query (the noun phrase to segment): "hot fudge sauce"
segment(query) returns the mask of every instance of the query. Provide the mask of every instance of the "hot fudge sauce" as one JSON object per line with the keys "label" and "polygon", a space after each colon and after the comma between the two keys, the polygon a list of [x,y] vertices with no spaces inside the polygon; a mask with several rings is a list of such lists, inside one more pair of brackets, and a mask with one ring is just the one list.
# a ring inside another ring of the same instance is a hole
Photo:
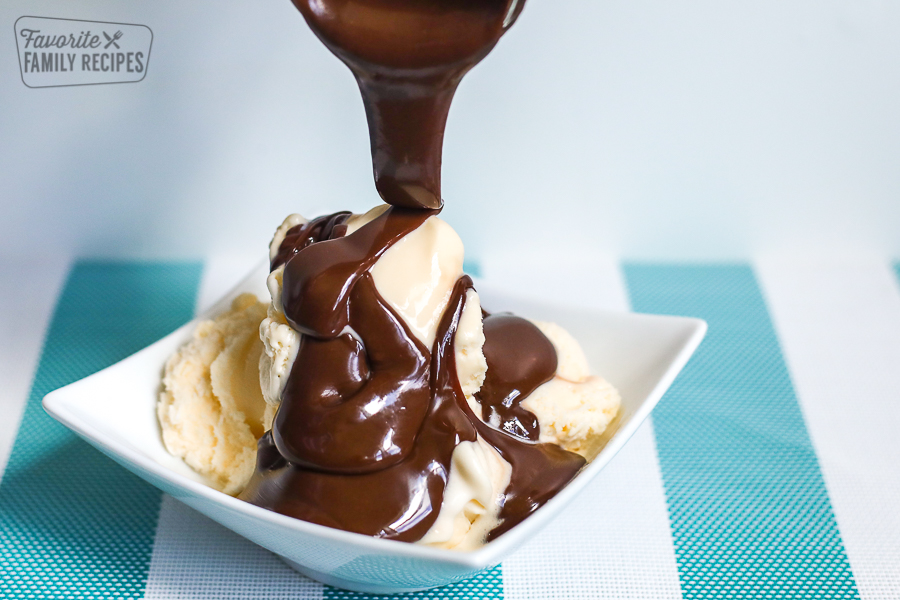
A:
{"label": "hot fudge sauce", "polygon": [[[288,322],[303,335],[272,429],[260,440],[257,470],[241,497],[255,504],[297,518],[350,531],[412,542],[426,533],[438,516],[454,450],[461,441],[475,441],[478,433],[512,465],[512,479],[505,493],[496,535],[519,522],[556,493],[585,464],[582,457],[551,444],[537,444],[510,435],[482,422],[470,409],[458,380],[454,354],[454,339],[471,280],[466,276],[457,281],[432,348],[425,348],[396,313],[379,295],[367,270],[395,242],[421,225],[434,211],[392,207],[348,237],[343,227],[329,225],[343,218],[336,214],[290,229],[272,265],[277,268],[285,255],[282,302]],[[531,323],[507,314],[486,319],[486,346],[494,357],[512,355],[514,364],[502,357],[489,369],[483,390],[504,390],[516,385],[526,393],[547,379],[547,367],[557,368],[554,348]],[[491,318],[507,326],[490,327]],[[509,381],[512,373],[521,381]]]}
{"label": "hot fudge sauce", "polygon": [[241,497],[257,505],[307,521],[374,536],[407,541],[419,541],[438,518],[455,447],[482,438],[512,467],[511,479],[502,496],[498,526],[487,535],[490,540],[517,524],[559,491],[585,463],[584,458],[552,444],[538,444],[539,425],[535,416],[518,404],[537,387],[554,376],[558,360],[551,342],[532,323],[505,313],[484,318],[486,378],[477,396],[483,415],[474,415],[459,384],[453,344],[472,281],[464,276],[455,283],[432,347],[426,347],[378,292],[369,270],[386,250],[441,210],[440,175],[443,131],[452,97],[462,76],[489,52],[520,12],[524,2],[515,0],[293,0],[317,36],[352,69],[362,92],[369,125],[377,192],[392,207],[350,235],[346,235],[348,212],[329,215],[289,229],[272,263],[272,270],[284,266],[282,300],[286,320],[302,337],[272,428],[259,442],[257,470]]}
{"label": "hot fudge sauce", "polygon": [[482,418],[489,423],[515,436],[532,441],[537,441],[540,433],[539,423],[535,415],[520,406],[521,402],[542,384],[552,379],[557,370],[558,362],[554,346],[535,325],[526,320],[508,313],[485,314],[483,323],[485,338],[484,352],[490,375],[475,395],[482,407]]}
{"label": "hot fudge sauce", "polygon": [[319,39],[351,69],[360,87],[368,120],[374,173],[377,190],[385,202],[392,205],[435,209],[441,207],[441,160],[444,129],[452,98],[462,77],[490,52],[502,35],[514,22],[524,6],[524,0],[292,0]]}

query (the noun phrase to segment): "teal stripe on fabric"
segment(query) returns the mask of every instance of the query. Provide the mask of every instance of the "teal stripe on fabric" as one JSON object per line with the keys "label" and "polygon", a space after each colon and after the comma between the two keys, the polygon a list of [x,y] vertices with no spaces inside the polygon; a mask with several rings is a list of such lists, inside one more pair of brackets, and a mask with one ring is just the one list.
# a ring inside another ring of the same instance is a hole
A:
{"label": "teal stripe on fabric", "polygon": [[858,598],[858,593],[820,470],[767,309],[752,270],[747,266],[667,266],[628,264],[624,271],[635,311],[701,317],[710,324],[706,340],[655,411],[653,417],[661,469],[667,496],[682,590],[686,599],[707,598]]}
{"label": "teal stripe on fabric", "polygon": [[344,590],[325,585],[323,597],[326,600],[376,600],[391,597],[430,600],[467,600],[471,599],[498,600],[503,600],[503,591],[501,566],[499,565],[464,581],[434,589],[391,596],[373,595]]}
{"label": "teal stripe on fabric", "polygon": [[162,493],[112,462],[45,414],[39,402],[46,393],[95,372],[141,349],[191,319],[202,266],[198,263],[78,263],[70,273],[49,328],[28,402],[0,488],[0,598],[76,599],[142,598],[147,576]]}

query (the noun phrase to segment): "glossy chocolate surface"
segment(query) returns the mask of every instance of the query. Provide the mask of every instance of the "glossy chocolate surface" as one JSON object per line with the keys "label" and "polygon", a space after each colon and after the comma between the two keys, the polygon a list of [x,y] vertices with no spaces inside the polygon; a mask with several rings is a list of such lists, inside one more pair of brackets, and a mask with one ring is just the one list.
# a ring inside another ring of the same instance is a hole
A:
{"label": "glossy chocolate surface", "polygon": [[519,404],[538,387],[553,378],[557,369],[557,356],[553,345],[533,323],[509,313],[485,314],[483,322],[485,341],[483,350],[488,368],[486,380],[475,396],[482,407],[482,418],[489,423],[515,436],[532,441],[538,441],[540,429],[537,417]]}
{"label": "glossy chocolate surface", "polygon": [[302,249],[314,243],[343,236],[346,231],[345,223],[351,215],[349,211],[344,211],[316,218],[305,224],[296,226],[288,230],[282,243],[275,257],[270,264],[270,270],[274,270],[285,263]]}
{"label": "glossy chocolate surface", "polygon": [[[335,216],[314,220],[286,236],[278,255],[286,255],[284,286],[295,291],[282,297],[286,313],[304,334],[271,431],[260,440],[257,470],[241,497],[257,505],[304,520],[369,535],[407,541],[418,541],[434,523],[440,509],[454,449],[462,441],[475,441],[479,435],[496,449],[513,468],[510,486],[504,491],[500,526],[490,533],[494,537],[522,520],[562,488],[584,464],[584,458],[551,445],[528,442],[487,425],[472,413],[459,384],[455,361],[454,340],[471,280],[466,276],[457,281],[439,327],[433,349],[425,348],[379,295],[368,269],[389,246],[424,222],[432,213],[393,207],[348,237],[343,229],[333,226],[328,240],[322,234]],[[549,342],[508,314],[492,317],[504,335],[491,335],[492,352],[516,354],[512,349],[538,341],[540,355]],[[508,389],[510,374],[524,377],[516,389],[531,389],[552,363],[555,372],[556,354],[551,354],[520,368],[503,364],[497,371],[503,378],[494,380],[489,369],[486,384],[491,389]]]}
{"label": "glossy chocolate surface", "polygon": [[462,76],[488,54],[503,34],[514,22],[524,6],[524,0],[292,0],[321,41],[350,68],[358,82],[367,115],[376,188],[385,202],[397,206],[437,208],[442,207],[441,184],[441,165],[444,128],[452,99]]}
{"label": "glossy chocolate surface", "polygon": [[502,495],[499,525],[488,535],[491,540],[520,522],[560,490],[585,463],[584,458],[553,445],[538,443],[538,420],[518,403],[556,372],[557,358],[552,344],[529,322],[504,313],[485,319],[487,377],[479,396],[485,417],[499,425],[494,427],[473,414],[460,386],[455,361],[454,340],[472,281],[465,276],[456,281],[432,348],[426,348],[378,293],[369,270],[388,248],[438,213],[443,204],[440,185],[443,133],[450,105],[461,78],[491,50],[522,9],[525,0],[293,0],[317,36],[352,70],[359,84],[368,119],[376,189],[391,208],[353,233],[346,236],[349,212],[325,216],[290,229],[271,264],[273,270],[284,264],[282,299],[286,321],[303,336],[272,427],[259,442],[257,468],[241,498],[260,506],[315,523],[373,536],[408,541],[420,540],[438,518],[454,452],[460,442],[484,439],[512,466],[511,481]]}

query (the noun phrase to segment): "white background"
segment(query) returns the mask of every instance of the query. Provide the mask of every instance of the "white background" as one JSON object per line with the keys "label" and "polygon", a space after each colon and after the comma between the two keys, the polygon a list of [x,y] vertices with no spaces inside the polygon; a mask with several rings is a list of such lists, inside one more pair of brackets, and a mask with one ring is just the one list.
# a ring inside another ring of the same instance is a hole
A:
{"label": "white background", "polygon": [[[520,21],[462,85],[450,114],[444,158],[445,217],[457,228],[475,259],[578,251],[588,256],[604,253],[632,259],[737,259],[769,253],[848,253],[900,257],[900,3],[877,0],[713,0],[672,2],[665,0],[529,0]],[[288,212],[367,208],[375,202],[363,108],[350,73],[318,43],[288,0],[158,2],[6,0],[0,4],[0,255],[21,256],[62,252],[79,256],[203,257],[213,253],[262,254],[274,228]],[[126,22],[150,26],[155,36],[146,79],[140,83],[29,90],[20,79],[12,24],[23,15]]]}

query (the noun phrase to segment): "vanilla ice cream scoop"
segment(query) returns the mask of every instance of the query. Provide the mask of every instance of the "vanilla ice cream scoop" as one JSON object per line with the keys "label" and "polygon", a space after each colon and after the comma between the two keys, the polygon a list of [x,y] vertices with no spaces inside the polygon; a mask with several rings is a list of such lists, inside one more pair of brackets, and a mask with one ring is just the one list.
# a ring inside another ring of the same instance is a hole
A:
{"label": "vanilla ice cream scoop", "polygon": [[540,425],[540,442],[556,444],[569,451],[580,454],[589,460],[593,459],[602,447],[609,427],[619,412],[621,401],[618,391],[601,377],[592,375],[587,360],[581,347],[571,334],[555,323],[532,321],[553,344],[558,358],[558,367],[553,378],[540,386],[521,402],[521,406],[535,415]]}
{"label": "vanilla ice cream scoop", "polygon": [[247,294],[236,299],[230,311],[199,324],[192,339],[168,361],[157,411],[167,449],[208,478],[213,487],[268,509],[316,523],[362,533],[462,551],[475,549],[512,527],[552,497],[599,450],[620,407],[616,390],[593,374],[577,341],[557,324],[530,321],[504,313],[486,316],[472,282],[463,272],[464,245],[455,231],[435,214],[382,205],[358,216],[345,212],[312,219],[292,214],[278,227],[269,248],[268,305]]}
{"label": "vanilla ice cream scoop", "polygon": [[255,465],[257,440],[270,425],[274,410],[267,406],[260,391],[258,366],[262,345],[258,336],[259,324],[265,314],[266,306],[250,293],[235,298],[230,310],[211,320],[200,321],[190,341],[178,350],[166,363],[157,411],[165,446],[170,453],[181,458],[196,471],[207,477],[211,485],[228,494],[235,494],[241,491],[252,474]]}

